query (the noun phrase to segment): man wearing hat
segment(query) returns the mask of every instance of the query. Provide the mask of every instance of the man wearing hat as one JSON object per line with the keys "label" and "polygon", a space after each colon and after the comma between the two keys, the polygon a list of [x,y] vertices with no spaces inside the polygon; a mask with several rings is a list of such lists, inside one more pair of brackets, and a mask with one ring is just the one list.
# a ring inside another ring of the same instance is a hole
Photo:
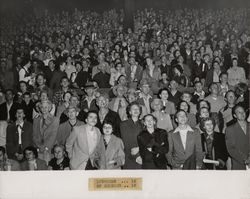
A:
{"label": "man wearing hat", "polygon": [[95,92],[97,88],[96,84],[93,82],[87,82],[85,86],[84,92],[85,90],[86,95],[82,101],[81,104],[81,108],[84,112],[93,111],[98,111],[98,106],[97,108],[96,101]]}
{"label": "man wearing hat", "polygon": [[150,107],[152,106],[150,106],[152,102],[153,99],[151,94],[152,92],[149,84],[147,80],[146,79],[142,79],[142,81],[140,83],[140,88],[141,92],[139,97],[137,101],[139,104],[145,106],[147,111],[147,114],[150,114],[151,113],[151,109]]}
{"label": "man wearing hat", "polygon": [[59,125],[57,136],[56,143],[61,145],[65,145],[66,141],[70,134],[74,126],[79,126],[84,124],[84,122],[78,120],[77,117],[79,113],[80,109],[77,107],[70,104],[66,111],[67,117],[68,115],[68,120],[65,122]]}
{"label": "man wearing hat", "polygon": [[130,86],[135,87],[137,87],[137,83],[141,81],[142,77],[142,71],[143,71],[142,67],[138,65],[139,64],[135,61],[135,57],[130,54],[129,61],[129,65],[125,67],[125,71],[127,79],[128,82]]}

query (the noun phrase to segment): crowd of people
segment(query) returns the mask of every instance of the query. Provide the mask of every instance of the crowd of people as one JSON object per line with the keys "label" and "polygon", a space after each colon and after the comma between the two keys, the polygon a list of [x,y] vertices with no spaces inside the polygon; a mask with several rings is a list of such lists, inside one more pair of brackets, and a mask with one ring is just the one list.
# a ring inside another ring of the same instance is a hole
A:
{"label": "crowd of people", "polygon": [[9,13],[1,19],[0,40],[1,57],[0,72],[0,170],[86,170],[109,169],[175,169],[244,170],[250,168],[250,118],[249,114],[250,42],[249,10],[244,8],[215,10],[195,9],[185,9],[169,11],[157,11],[152,9],[138,10],[134,13],[133,22],[134,26],[126,29],[124,25],[125,15],[123,11],[110,10],[103,13],[75,10],[73,12],[49,13],[46,9],[43,15],[39,16],[34,13],[26,13],[22,17]]}

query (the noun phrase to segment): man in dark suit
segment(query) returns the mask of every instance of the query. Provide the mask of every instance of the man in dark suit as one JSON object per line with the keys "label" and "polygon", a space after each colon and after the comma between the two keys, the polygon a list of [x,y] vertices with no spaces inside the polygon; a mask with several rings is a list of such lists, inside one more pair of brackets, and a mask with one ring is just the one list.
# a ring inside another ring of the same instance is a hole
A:
{"label": "man in dark suit", "polygon": [[96,86],[93,82],[87,82],[85,86],[85,91],[86,95],[82,101],[81,104],[81,108],[84,112],[93,111],[98,111],[98,108],[96,104],[95,94]]}
{"label": "man in dark suit", "polygon": [[75,88],[83,88],[87,82],[91,79],[91,75],[90,75],[89,71],[84,71],[82,70],[83,66],[82,68],[82,64],[81,62],[77,62],[76,65],[76,72],[74,72],[71,74],[71,78],[70,78],[72,83]]}
{"label": "man in dark suit", "polygon": [[94,81],[97,83],[99,88],[110,88],[109,79],[110,81],[110,74],[107,73],[105,67],[105,65],[101,64],[98,67],[98,69],[101,71],[99,72],[98,73],[94,75],[93,80]]}
{"label": "man in dark suit", "polygon": [[22,161],[23,157],[23,149],[27,147],[32,145],[32,139],[33,129],[32,124],[26,121],[24,121],[25,114],[24,113],[24,109],[22,106],[18,106],[16,110],[16,118],[17,118],[15,123],[8,125],[7,129],[6,138],[6,146],[8,158],[14,159],[20,161]]}
{"label": "man in dark suit", "polygon": [[201,139],[203,151],[205,152],[205,157],[206,159],[215,160],[219,162],[219,164],[218,165],[210,164],[206,164],[206,162],[203,166],[204,169],[216,169],[221,170],[226,169],[226,162],[228,158],[228,154],[225,141],[225,136],[223,133],[219,133],[214,131],[215,123],[214,119],[210,117],[201,120],[201,129],[204,133],[201,134]]}
{"label": "man in dark suit", "polygon": [[120,130],[120,126],[121,120],[118,113],[117,113],[113,111],[108,108],[109,103],[109,99],[108,95],[104,94],[101,94],[97,99],[97,105],[99,109],[98,114],[98,118],[96,126],[100,129],[102,129],[102,125],[105,120],[110,121],[112,122],[113,126],[113,130],[114,130],[113,134],[120,138],[121,137]]}
{"label": "man in dark suit", "polygon": [[195,62],[193,63],[192,70],[192,76],[191,81],[194,81],[196,77],[200,77],[199,78],[204,84],[206,76],[208,70],[208,66],[201,58],[201,53],[199,52],[198,51],[195,55]]}
{"label": "man in dark suit", "polygon": [[129,83],[129,85],[137,87],[137,84],[140,83],[140,82],[142,78],[142,74],[143,68],[139,65],[138,64],[135,60],[136,59],[132,56],[131,55],[129,59],[129,63],[126,67],[125,65],[125,71],[128,83]]}
{"label": "man in dark suit", "polygon": [[177,107],[177,106],[179,103],[181,99],[182,94],[179,90],[178,92],[179,83],[177,79],[175,78],[173,78],[170,82],[170,90],[169,88],[170,94],[168,100],[174,103],[176,107]]}
{"label": "man in dark suit", "polygon": [[203,85],[201,81],[195,81],[194,84],[194,88],[195,90],[193,94],[192,95],[191,103],[192,102],[195,104],[197,104],[199,101],[204,99],[207,95],[203,89]]}
{"label": "man in dark suit", "polygon": [[5,94],[6,100],[6,102],[2,103],[0,106],[0,120],[5,120],[9,122],[14,122],[15,120],[16,109],[18,105],[17,103],[13,101],[14,97],[14,91],[10,89],[9,89],[5,91],[7,92]]}
{"label": "man in dark suit", "polygon": [[250,129],[250,125],[246,120],[246,113],[243,107],[239,105],[237,105],[233,108],[232,113],[233,111],[233,116],[237,119],[236,123],[226,128],[226,143],[227,149],[232,160],[232,170],[245,170],[247,165],[249,166],[250,164],[250,132],[249,134]]}

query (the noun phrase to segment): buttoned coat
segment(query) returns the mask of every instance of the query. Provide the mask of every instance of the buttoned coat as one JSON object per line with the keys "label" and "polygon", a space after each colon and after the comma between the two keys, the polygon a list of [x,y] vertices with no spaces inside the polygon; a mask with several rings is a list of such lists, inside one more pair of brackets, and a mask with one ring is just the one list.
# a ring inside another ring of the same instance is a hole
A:
{"label": "buttoned coat", "polygon": [[[14,123],[9,125],[8,125],[7,129],[6,138],[6,147],[8,158],[15,159],[16,159],[15,153],[21,152],[19,150],[19,145],[18,140],[19,142],[19,136],[17,128],[16,123]],[[32,142],[33,136],[33,127],[31,123],[25,121],[23,124],[21,136],[22,146],[22,150],[29,146],[32,146],[33,144],[33,140]]]}

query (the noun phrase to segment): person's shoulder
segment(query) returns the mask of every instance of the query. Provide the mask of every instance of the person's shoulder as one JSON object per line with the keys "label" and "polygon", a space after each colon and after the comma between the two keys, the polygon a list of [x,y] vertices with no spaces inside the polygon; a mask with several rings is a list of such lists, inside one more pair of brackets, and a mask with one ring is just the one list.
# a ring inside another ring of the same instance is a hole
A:
{"label": "person's shoulder", "polygon": [[60,123],[60,117],[53,116],[53,122],[56,123]]}
{"label": "person's shoulder", "polygon": [[190,131],[194,134],[199,135],[201,134],[199,130],[196,128],[191,127],[192,129],[192,131]]}
{"label": "person's shoulder", "polygon": [[7,125],[7,129],[9,130],[15,128],[16,127],[16,123],[14,122],[15,123],[11,123]]}
{"label": "person's shoulder", "polygon": [[30,126],[28,127],[33,126],[31,122],[27,121],[24,121],[24,125],[28,126]]}
{"label": "person's shoulder", "polygon": [[6,106],[6,102],[4,102],[0,104],[0,107],[2,107]]}
{"label": "person's shoulder", "polygon": [[78,120],[76,126],[81,126],[86,124],[82,121]]}
{"label": "person's shoulder", "polygon": [[160,134],[167,134],[167,131],[163,129],[159,128],[156,128],[155,131]]}
{"label": "person's shoulder", "polygon": [[41,116],[39,116],[33,119],[33,124],[39,122],[41,118]]}
{"label": "person's shoulder", "polygon": [[225,138],[225,134],[217,132],[214,132],[214,135],[219,139],[224,139]]}
{"label": "person's shoulder", "polygon": [[50,166],[54,166],[56,163],[56,158],[52,158],[49,162],[48,165]]}
{"label": "person's shoulder", "polygon": [[115,112],[110,109],[109,110],[109,115],[111,115],[115,117],[117,117],[118,113]]}
{"label": "person's shoulder", "polygon": [[237,122],[231,125],[226,128],[226,134],[234,134],[235,133],[235,129],[239,128],[238,127],[238,123]]}
{"label": "person's shoulder", "polygon": [[36,159],[37,163],[47,167],[47,165],[46,161],[38,158]]}
{"label": "person's shoulder", "polygon": [[119,142],[123,142],[122,139],[113,134],[112,135],[112,139],[116,142],[121,143]]}
{"label": "person's shoulder", "polygon": [[138,135],[138,137],[141,137],[147,135],[148,133],[146,129],[143,129]]}
{"label": "person's shoulder", "polygon": [[124,121],[121,121],[120,126],[123,127],[129,125],[129,119],[128,119]]}
{"label": "person's shoulder", "polygon": [[72,128],[76,131],[78,131],[85,130],[86,126],[86,124],[82,124],[82,125],[75,126]]}

